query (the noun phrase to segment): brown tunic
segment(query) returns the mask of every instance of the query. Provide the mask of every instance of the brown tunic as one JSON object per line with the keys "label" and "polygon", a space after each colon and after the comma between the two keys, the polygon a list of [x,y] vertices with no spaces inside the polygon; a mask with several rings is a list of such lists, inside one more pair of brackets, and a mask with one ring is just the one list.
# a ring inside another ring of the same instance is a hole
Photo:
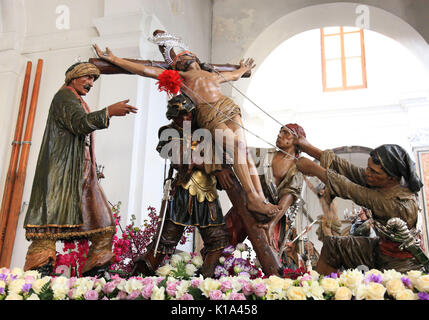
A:
{"label": "brown tunic", "polygon": [[[332,197],[337,196],[346,199],[350,199],[357,204],[372,210],[374,219],[384,224],[391,218],[398,217],[405,221],[410,229],[416,226],[418,210],[418,204],[416,196],[408,188],[398,185],[388,189],[369,188],[364,173],[366,169],[355,166],[346,160],[339,157],[330,150],[326,150],[322,154],[320,162],[321,166],[327,169],[327,189]],[[381,235],[377,234],[378,238],[356,237],[351,236],[343,237],[325,237],[321,254],[329,265],[335,268],[343,267],[350,268],[356,267],[361,264],[365,264],[370,268],[395,269],[400,272],[421,268],[421,264],[414,258],[398,258],[380,252],[380,240],[385,241]]]}

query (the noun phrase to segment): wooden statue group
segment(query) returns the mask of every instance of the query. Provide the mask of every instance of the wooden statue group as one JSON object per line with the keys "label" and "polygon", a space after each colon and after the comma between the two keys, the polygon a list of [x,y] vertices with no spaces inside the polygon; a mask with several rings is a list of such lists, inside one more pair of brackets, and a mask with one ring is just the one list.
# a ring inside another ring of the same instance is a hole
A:
{"label": "wooden statue group", "polygon": [[[350,199],[372,211],[377,238],[325,236],[321,254],[314,262],[315,269],[323,274],[364,264],[370,268],[391,266],[401,271],[428,267],[416,226],[418,207],[416,194],[422,185],[406,152],[398,145],[383,145],[372,152],[366,169],[356,167],[327,150],[323,151],[310,144],[302,127],[296,124],[287,124],[280,127],[276,142],[276,148],[255,150],[247,147],[240,109],[232,100],[221,93],[220,84],[249,76],[254,64],[253,59],[242,60],[238,66],[202,63],[195,54],[189,51],[178,38],[157,29],[151,39],[159,47],[165,61],[130,60],[117,57],[107,48],[105,52],[94,46],[99,58],[75,64],[66,71],[64,86],[55,94],[52,101],[37,164],[30,201],[25,220],[26,237],[31,243],[26,256],[25,270],[35,269],[45,274],[50,274],[55,263],[56,241],[86,238],[92,242],[83,271],[84,276],[102,276],[113,262],[112,243],[115,227],[110,207],[98,182],[99,175],[95,161],[93,131],[108,127],[112,117],[136,113],[137,109],[124,100],[92,113],[82,97],[88,93],[100,74],[130,73],[159,80],[159,87],[168,86],[169,95],[166,116],[172,122],[159,129],[157,150],[162,158],[169,159],[171,164],[168,176],[164,183],[164,193],[158,230],[147,250],[135,259],[133,274],[153,275],[166,255],[172,254],[181,238],[185,227],[189,225],[197,226],[204,243],[201,251],[204,261],[201,272],[204,277],[211,277],[224,247],[241,242],[248,238],[266,275],[281,275],[283,267],[294,268],[302,266],[296,249],[294,219],[303,212],[300,196],[305,176],[316,176],[326,185],[323,198],[328,204],[336,197]],[[406,247],[381,231],[392,224],[402,220],[415,241]],[[213,141],[204,141],[206,147],[199,149],[202,141],[192,141],[192,133],[198,129],[204,129],[211,134]],[[219,201],[218,190],[225,190],[232,204],[231,210],[224,216]],[[189,155],[196,150],[202,151],[204,161],[194,161]],[[320,161],[319,165],[307,158],[300,157],[301,151]],[[219,142],[213,139],[220,130],[226,139]],[[316,251],[309,242],[308,253]],[[184,51],[176,54],[175,47]],[[255,163],[255,154],[259,160]]]}

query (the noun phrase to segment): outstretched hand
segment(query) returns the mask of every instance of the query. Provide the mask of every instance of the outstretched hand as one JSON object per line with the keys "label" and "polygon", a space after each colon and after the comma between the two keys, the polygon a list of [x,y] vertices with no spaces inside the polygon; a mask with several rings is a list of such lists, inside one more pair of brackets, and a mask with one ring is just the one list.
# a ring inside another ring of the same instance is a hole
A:
{"label": "outstretched hand", "polygon": [[111,62],[113,61],[115,57],[112,52],[108,47],[106,47],[106,51],[104,52],[95,44],[94,43],[93,47],[95,50],[99,58],[100,58],[107,61]]}
{"label": "outstretched hand", "polygon": [[243,59],[241,59],[239,63],[240,64],[240,68],[245,68],[243,69],[249,70],[253,69],[256,65],[253,58],[249,58],[245,60]]}
{"label": "outstretched hand", "polygon": [[108,109],[109,117],[116,116],[126,116],[124,115],[131,113],[129,112],[136,113],[137,113],[137,108],[133,106],[126,104],[131,100],[127,99],[116,103],[111,105],[107,107]]}

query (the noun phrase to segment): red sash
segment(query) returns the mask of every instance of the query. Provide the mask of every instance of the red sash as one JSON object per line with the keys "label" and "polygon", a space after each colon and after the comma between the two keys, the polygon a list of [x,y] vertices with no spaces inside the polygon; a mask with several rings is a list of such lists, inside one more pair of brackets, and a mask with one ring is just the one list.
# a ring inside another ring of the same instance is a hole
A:
{"label": "red sash", "polygon": [[396,258],[404,259],[408,259],[414,257],[413,254],[406,250],[400,250],[399,247],[400,243],[381,239],[380,238],[379,243],[380,252],[385,255]]}

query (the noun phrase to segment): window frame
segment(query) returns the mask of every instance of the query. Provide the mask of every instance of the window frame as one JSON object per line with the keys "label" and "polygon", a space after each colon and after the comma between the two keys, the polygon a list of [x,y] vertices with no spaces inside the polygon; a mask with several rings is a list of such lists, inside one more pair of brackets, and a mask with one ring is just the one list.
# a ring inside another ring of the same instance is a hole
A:
{"label": "window frame", "polygon": [[[341,25],[339,33],[325,34],[324,32],[324,28],[320,28],[321,38],[321,49],[322,71],[322,76],[323,92],[333,92],[350,90],[363,89],[367,89],[366,59],[365,54],[364,33],[363,29],[355,31],[348,31],[344,32],[344,27]],[[362,76],[362,85],[347,86],[347,78],[346,63],[346,59],[351,57],[345,57],[344,35],[353,33],[360,33],[361,60]],[[325,38],[331,36],[337,36],[340,35],[341,51],[341,63],[342,83],[342,87],[327,87],[327,73],[326,69],[325,46]]]}

